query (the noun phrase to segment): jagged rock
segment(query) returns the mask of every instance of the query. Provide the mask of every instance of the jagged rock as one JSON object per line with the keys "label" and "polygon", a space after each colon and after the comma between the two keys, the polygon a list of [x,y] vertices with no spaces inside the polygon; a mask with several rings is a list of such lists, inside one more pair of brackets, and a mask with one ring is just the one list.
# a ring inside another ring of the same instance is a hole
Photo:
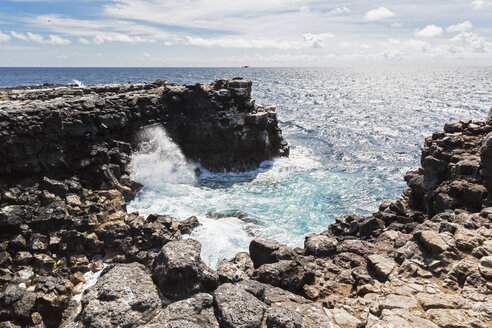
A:
{"label": "jagged rock", "polygon": [[374,217],[370,217],[359,223],[359,233],[360,237],[365,238],[369,236],[374,232],[377,231],[381,231],[385,228],[384,221]]}
{"label": "jagged rock", "polygon": [[304,285],[312,283],[315,275],[315,269],[308,260],[298,258],[294,260],[284,260],[274,263],[269,263],[261,265],[254,273],[253,277],[261,282],[284,288],[288,290],[295,291],[301,290]]}
{"label": "jagged rock", "polygon": [[368,256],[368,264],[375,270],[376,276],[380,281],[386,281],[393,270],[397,265],[394,260],[382,255],[374,254]]}
{"label": "jagged rock", "polygon": [[306,236],[304,246],[306,250],[306,254],[310,255],[319,256],[325,256],[332,255],[336,250],[338,243],[336,239],[328,237],[324,235],[311,234],[311,235]]}
{"label": "jagged rock", "polygon": [[163,311],[149,322],[150,323],[141,328],[153,328],[164,327],[169,328],[173,327],[180,328],[190,327],[213,328],[218,328],[219,325],[214,315],[213,306],[213,297],[209,294],[201,293],[193,296],[187,299],[169,304]]}
{"label": "jagged rock", "polygon": [[492,256],[485,256],[487,257],[482,257],[482,259],[480,261],[479,270],[482,276],[487,279],[492,280]]}
{"label": "jagged rock", "polygon": [[191,217],[179,222],[178,228],[182,234],[190,234],[193,230],[194,229],[200,225],[199,221],[198,220],[195,216],[191,216]]}
{"label": "jagged rock", "polygon": [[218,275],[204,264],[200,257],[201,245],[198,241],[190,239],[176,241],[172,241],[163,246],[158,255],[154,260],[152,275],[154,280],[164,295],[172,299],[183,299],[200,292],[211,292],[217,287],[218,281]]}
{"label": "jagged rock", "polygon": [[263,264],[276,262],[280,260],[289,260],[294,258],[295,254],[293,250],[282,244],[276,241],[263,238],[256,238],[251,241],[249,248],[250,255],[256,269]]}
{"label": "jagged rock", "polygon": [[142,265],[135,263],[128,264],[119,264],[115,266],[102,275],[96,284],[85,292],[82,300],[83,308],[76,321],[81,323],[83,327],[126,327],[142,325],[148,323],[157,313],[161,306],[161,302],[156,287]]}
{"label": "jagged rock", "polygon": [[214,293],[214,305],[217,317],[221,327],[230,328],[237,328],[260,327],[263,320],[264,314],[267,309],[267,305],[259,300],[255,297],[238,286],[227,283],[217,288]]}
{"label": "jagged rock", "polygon": [[303,323],[303,319],[301,315],[296,312],[283,307],[270,307],[267,312],[266,324],[267,328],[302,328],[304,327]]}
{"label": "jagged rock", "polygon": [[484,183],[487,190],[492,191],[492,131],[485,136],[483,140],[480,154],[482,167],[482,174],[484,178]]}
{"label": "jagged rock", "polygon": [[241,280],[248,279],[252,276],[254,270],[254,266],[252,261],[248,253],[244,252],[239,252],[233,259],[229,260],[223,259],[219,264],[217,269],[217,273],[221,282],[236,282]]}
{"label": "jagged rock", "polygon": [[434,231],[419,231],[414,234],[415,240],[419,242],[423,247],[433,255],[437,256],[446,251],[449,247],[444,241],[438,233]]}

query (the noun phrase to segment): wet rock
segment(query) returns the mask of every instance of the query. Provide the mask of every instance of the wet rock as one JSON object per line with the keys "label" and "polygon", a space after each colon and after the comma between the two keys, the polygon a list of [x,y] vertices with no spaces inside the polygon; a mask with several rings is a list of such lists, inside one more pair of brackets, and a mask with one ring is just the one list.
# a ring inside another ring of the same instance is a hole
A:
{"label": "wet rock", "polygon": [[227,283],[217,288],[214,293],[214,305],[217,317],[221,327],[234,328],[260,327],[263,320],[264,314],[267,309],[267,305],[259,300],[255,297],[238,286]]}
{"label": "wet rock", "polygon": [[200,257],[201,245],[197,240],[187,239],[186,240],[172,241],[163,246],[153,263],[152,277],[164,295],[172,299],[183,299],[200,292],[208,292],[212,291],[217,287],[218,281],[218,275],[204,264]]}
{"label": "wet rock", "polygon": [[154,317],[161,306],[161,302],[156,287],[142,265],[135,263],[128,264],[118,264],[109,270],[99,278],[98,282],[85,293],[82,300],[83,308],[76,320],[83,324],[83,327],[126,327],[142,325],[147,323]]}
{"label": "wet rock", "polygon": [[306,254],[310,255],[319,256],[327,256],[331,255],[336,251],[336,247],[338,244],[337,240],[333,238],[330,238],[324,235],[311,234],[311,235],[306,236],[304,246],[306,250]]}
{"label": "wet rock", "polygon": [[276,262],[280,260],[289,260],[294,258],[295,254],[293,250],[282,244],[276,241],[263,238],[256,238],[251,241],[249,248],[250,255],[256,269],[257,268],[266,263],[272,263]]}
{"label": "wet rock", "polygon": [[193,216],[179,222],[178,228],[182,234],[191,234],[191,233],[193,230],[194,229],[200,225],[199,221],[198,220],[195,216]]}

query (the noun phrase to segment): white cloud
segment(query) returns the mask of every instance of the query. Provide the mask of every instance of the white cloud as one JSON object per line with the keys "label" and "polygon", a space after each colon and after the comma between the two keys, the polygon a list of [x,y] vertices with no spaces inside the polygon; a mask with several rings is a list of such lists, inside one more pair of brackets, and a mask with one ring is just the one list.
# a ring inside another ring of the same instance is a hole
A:
{"label": "white cloud", "polygon": [[461,32],[461,33],[454,37],[450,39],[450,41],[455,42],[461,42],[464,44],[477,52],[486,52],[490,43],[486,42],[484,38],[481,36],[475,33],[471,32]]}
{"label": "white cloud", "polygon": [[344,6],[343,7],[339,7],[331,9],[329,12],[329,13],[333,15],[337,15],[341,14],[350,13],[351,11],[350,9]]}
{"label": "white cloud", "polygon": [[484,9],[490,7],[492,7],[492,1],[488,0],[473,0],[471,3],[472,8],[475,10],[479,10]]}
{"label": "white cloud", "polygon": [[390,38],[389,40],[388,38],[388,43],[392,45],[397,45],[401,43],[401,41],[397,39]]}
{"label": "white cloud", "polygon": [[66,45],[71,44],[71,41],[67,39],[60,37],[56,35],[49,35],[49,40],[43,41],[44,43],[54,45]]}
{"label": "white cloud", "polygon": [[207,38],[187,36],[185,43],[189,45],[198,46],[212,47],[233,48],[244,48],[257,49],[264,48],[287,49],[299,49],[305,47],[304,45],[298,42],[280,41],[275,40],[257,39],[233,38]]}
{"label": "white cloud", "polygon": [[63,38],[59,36],[50,34],[49,39],[45,39],[42,35],[29,32],[25,34],[16,32],[15,31],[11,31],[11,35],[15,38],[25,41],[30,41],[42,44],[55,45],[66,45],[71,44],[71,41],[67,39]]}
{"label": "white cloud", "polygon": [[151,57],[151,55],[149,53],[145,52],[144,55],[144,57]]}
{"label": "white cloud", "polygon": [[389,49],[385,49],[387,50],[383,51],[383,57],[388,60],[393,60],[400,59],[403,57],[403,53],[400,50],[391,48]]}
{"label": "white cloud", "polygon": [[390,18],[396,15],[395,13],[384,7],[379,7],[379,8],[371,10],[365,13],[365,14],[364,18],[368,21],[377,21],[385,19]]}
{"label": "white cloud", "polygon": [[435,25],[427,25],[426,27],[420,30],[421,29],[416,29],[414,34],[415,34],[416,37],[423,37],[428,38],[437,36],[441,35],[443,30],[442,28]]}
{"label": "white cloud", "polygon": [[68,57],[65,55],[57,55],[56,58],[60,60],[65,59]]}
{"label": "white cloud", "polygon": [[88,40],[84,38],[79,38],[78,41],[79,42],[85,45],[88,45],[92,43]]}
{"label": "white cloud", "polygon": [[0,43],[9,41],[12,38],[7,34],[5,34],[0,31]]}
{"label": "white cloud", "polygon": [[15,32],[16,31],[11,31],[10,33],[12,37],[25,41],[28,41],[28,37],[24,34]]}
{"label": "white cloud", "polygon": [[316,34],[310,33],[306,33],[302,35],[302,36],[305,42],[306,42],[311,45],[310,46],[310,47],[318,49],[324,48],[325,46],[323,42],[324,40],[334,38],[334,35],[330,33],[324,33]]}
{"label": "white cloud", "polygon": [[138,43],[152,43],[156,42],[156,40],[149,38],[138,36],[132,36],[120,33],[104,33],[106,34],[101,34],[97,35],[92,39],[92,43],[99,45],[105,42],[112,42],[133,43],[131,44]]}
{"label": "white cloud", "polygon": [[431,49],[431,45],[427,42],[418,40],[412,40],[414,39],[406,41],[403,43],[403,48],[404,48],[409,51],[416,52],[426,52],[430,50]]}
{"label": "white cloud", "polygon": [[468,20],[461,23],[454,25],[448,26],[446,29],[446,31],[450,33],[457,32],[461,32],[471,30],[473,27],[472,23]]}

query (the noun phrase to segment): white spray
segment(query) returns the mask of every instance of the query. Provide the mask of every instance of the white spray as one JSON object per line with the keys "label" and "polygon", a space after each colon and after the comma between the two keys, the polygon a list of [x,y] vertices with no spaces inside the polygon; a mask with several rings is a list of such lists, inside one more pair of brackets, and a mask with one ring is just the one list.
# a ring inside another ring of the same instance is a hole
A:
{"label": "white spray", "polygon": [[157,187],[166,184],[193,184],[195,180],[194,166],[188,162],[177,145],[172,142],[162,127],[155,126],[143,130],[140,135],[141,142],[139,151],[133,154],[129,167],[132,174],[132,179],[141,183],[148,187]]}
{"label": "white spray", "polygon": [[73,78],[73,83],[79,87],[84,87],[84,85],[81,81],[74,79]]}

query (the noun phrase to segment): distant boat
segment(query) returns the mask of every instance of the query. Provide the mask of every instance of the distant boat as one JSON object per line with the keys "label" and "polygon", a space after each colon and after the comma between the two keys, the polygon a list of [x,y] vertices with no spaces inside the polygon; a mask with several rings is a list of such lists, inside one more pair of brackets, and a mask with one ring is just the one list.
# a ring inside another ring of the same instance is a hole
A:
{"label": "distant boat", "polygon": [[246,65],[244,66],[241,67],[243,68],[249,68],[251,66]]}

